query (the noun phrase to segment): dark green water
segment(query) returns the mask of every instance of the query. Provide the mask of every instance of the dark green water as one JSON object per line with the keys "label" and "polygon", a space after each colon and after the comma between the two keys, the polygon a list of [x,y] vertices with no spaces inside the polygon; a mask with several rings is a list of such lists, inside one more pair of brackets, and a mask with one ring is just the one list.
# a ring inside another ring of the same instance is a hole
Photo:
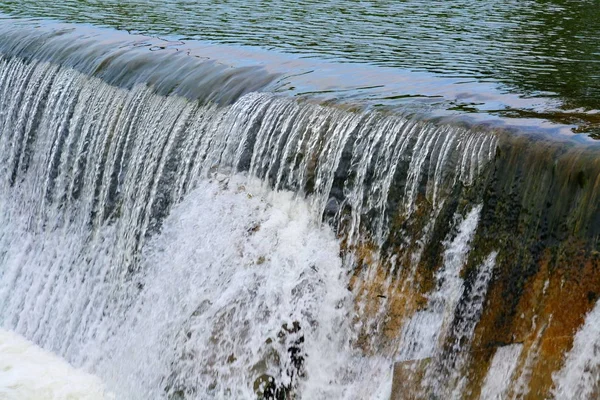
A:
{"label": "dark green water", "polygon": [[[98,1],[68,0],[54,3],[29,0],[11,1],[0,1],[0,11],[13,16],[40,17],[112,27],[136,33],[186,41],[193,40],[258,47],[339,62],[362,63],[398,69],[399,74],[411,71],[427,72],[449,80],[454,85],[481,83],[483,92],[491,83],[497,93],[514,95],[529,101],[523,106],[501,105],[497,107],[487,107],[487,112],[504,116],[523,118],[535,117],[573,126],[575,132],[598,133],[600,124],[600,33],[600,2],[596,0],[429,1],[415,0],[397,2],[385,1],[318,1],[290,2],[278,0],[266,1],[167,1],[115,0]],[[477,110],[480,103],[476,102],[456,105],[464,112]]]}

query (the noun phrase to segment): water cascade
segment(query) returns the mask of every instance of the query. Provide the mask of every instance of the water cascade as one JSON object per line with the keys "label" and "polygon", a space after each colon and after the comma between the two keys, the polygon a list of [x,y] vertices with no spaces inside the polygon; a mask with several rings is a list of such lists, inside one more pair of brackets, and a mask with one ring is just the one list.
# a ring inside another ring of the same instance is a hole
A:
{"label": "water cascade", "polygon": [[588,350],[597,325],[595,301],[600,289],[600,208],[600,160],[595,149],[481,126],[427,120],[402,114],[293,98],[274,92],[278,76],[257,68],[230,68],[211,61],[156,55],[125,45],[117,51],[92,37],[33,33],[23,28],[4,33],[0,54],[0,325],[97,377],[120,399],[257,398],[408,398],[412,395],[440,398],[525,398],[530,394],[569,398],[577,385],[577,393],[593,396],[599,360]]}

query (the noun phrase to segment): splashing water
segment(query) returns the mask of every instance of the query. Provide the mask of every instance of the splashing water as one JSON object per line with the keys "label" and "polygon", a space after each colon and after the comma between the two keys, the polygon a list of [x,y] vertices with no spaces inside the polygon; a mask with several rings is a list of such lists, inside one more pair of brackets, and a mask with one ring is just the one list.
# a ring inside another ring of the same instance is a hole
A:
{"label": "splashing water", "polygon": [[331,230],[315,224],[305,204],[291,199],[291,193],[271,193],[266,199],[260,196],[260,184],[238,179],[202,183],[177,206],[166,220],[163,231],[147,245],[142,263],[146,273],[135,285],[142,290],[124,323],[100,350],[97,369],[128,398],[156,398],[165,392],[172,394],[182,392],[195,398],[218,397],[251,398],[256,378],[267,376],[274,379],[283,392],[298,385],[303,398],[342,398],[360,393],[359,389],[339,380],[344,368],[352,369],[352,364],[362,362],[345,346],[348,339],[348,306],[347,274],[342,268],[338,244]]}

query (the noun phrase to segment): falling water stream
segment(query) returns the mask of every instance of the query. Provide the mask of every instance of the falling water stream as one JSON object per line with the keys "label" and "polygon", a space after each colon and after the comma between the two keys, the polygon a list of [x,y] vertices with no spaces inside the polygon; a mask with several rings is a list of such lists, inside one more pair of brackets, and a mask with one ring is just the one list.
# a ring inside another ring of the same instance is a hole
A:
{"label": "falling water stream", "polygon": [[[425,121],[416,117],[293,98],[269,91],[277,77],[259,69],[231,69],[212,62],[193,61],[201,71],[186,67],[190,60],[152,58],[128,46],[113,54],[91,38],[81,39],[85,46],[57,35],[24,38],[5,36],[0,62],[0,326],[10,332],[0,334],[0,357],[16,347],[38,346],[23,363],[38,363],[67,378],[90,388],[81,398],[96,398],[94,393],[126,399],[254,398],[390,398],[394,363],[428,359],[421,388],[444,398],[461,398],[466,387],[464,370],[498,254],[495,248],[485,254],[467,285],[462,271],[469,259],[483,206],[478,203],[461,205],[446,219],[444,210],[454,199],[456,188],[471,188],[496,155],[498,139],[494,131]],[[412,283],[425,247],[444,223],[440,264],[420,310],[407,311],[407,321],[388,345],[396,352],[369,350],[362,337],[366,331],[372,345],[378,342],[390,302],[382,301],[375,311],[359,287],[378,275],[383,262],[393,265],[382,287],[395,291],[394,273]],[[389,255],[397,217],[429,220],[416,236],[394,239],[411,243],[411,256],[401,261]],[[511,380],[517,346],[498,350],[489,368]],[[570,372],[581,365],[578,354],[585,351],[584,327],[565,366]],[[482,398],[500,398],[503,380],[490,375],[485,381]],[[181,80],[176,80],[165,68],[181,61]],[[0,369],[0,393],[7,388]],[[561,372],[557,380],[568,379],[568,372]],[[130,67],[121,69],[123,58]]]}

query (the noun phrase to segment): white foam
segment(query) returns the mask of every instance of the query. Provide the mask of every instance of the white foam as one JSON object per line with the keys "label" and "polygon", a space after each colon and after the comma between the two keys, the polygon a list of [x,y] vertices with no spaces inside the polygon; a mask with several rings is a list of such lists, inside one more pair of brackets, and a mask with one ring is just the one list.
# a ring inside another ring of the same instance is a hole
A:
{"label": "white foam", "polygon": [[95,376],[74,368],[61,358],[38,347],[32,343],[12,332],[0,329],[0,398],[4,400],[97,400],[114,398],[105,392],[103,385],[99,378]]}
{"label": "white foam", "polygon": [[[362,394],[372,397],[388,379],[389,364],[357,355],[349,344],[349,322],[352,303],[347,287],[348,277],[339,256],[339,244],[330,228],[315,223],[304,200],[294,200],[291,193],[269,191],[261,188],[261,182],[250,183],[240,177],[220,182],[203,182],[175,208],[165,221],[162,233],[150,242],[144,252],[144,275],[137,284],[143,288],[134,306],[108,342],[97,349],[95,368],[119,393],[129,399],[157,398],[169,393],[189,390],[185,398],[254,398],[254,381],[262,374],[273,376],[278,383],[298,385],[301,398],[357,398]],[[288,351],[302,335],[305,376],[299,380]],[[301,329],[296,333],[285,333],[282,325],[292,326],[297,322]]]}

